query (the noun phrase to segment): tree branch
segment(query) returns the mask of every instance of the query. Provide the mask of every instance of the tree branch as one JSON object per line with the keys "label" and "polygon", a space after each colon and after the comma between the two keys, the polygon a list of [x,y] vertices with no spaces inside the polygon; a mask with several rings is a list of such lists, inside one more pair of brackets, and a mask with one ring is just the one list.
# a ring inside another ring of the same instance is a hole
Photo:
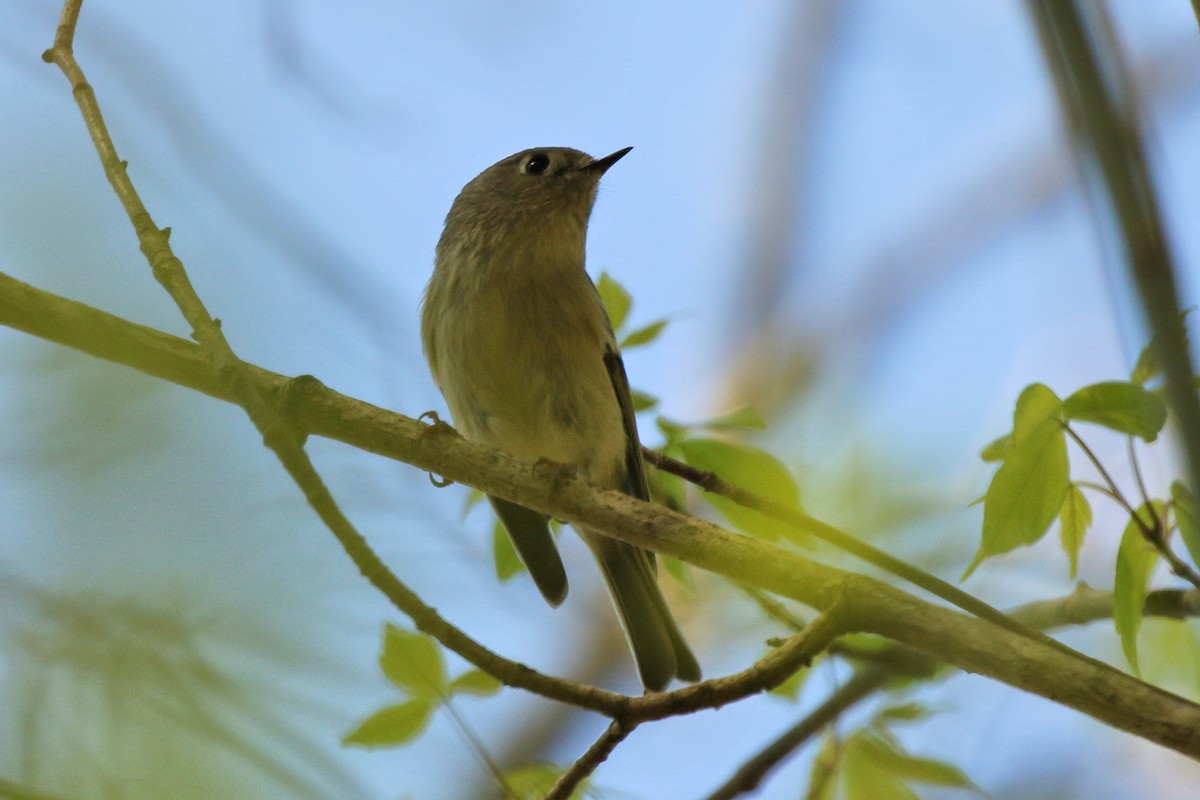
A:
{"label": "tree branch", "polygon": [[[297,381],[247,364],[254,377],[272,397],[284,397],[289,418],[304,432],[337,440],[394,459],[571,522],[587,525],[620,540],[655,550],[738,581],[748,583],[823,610],[844,603],[844,629],[878,633],[964,670],[985,675],[1076,709],[1102,721],[1195,758],[1200,758],[1200,707],[1092,659],[923,602],[876,580],[827,567],[766,543],[729,533],[711,524],[589,485],[583,478],[525,462],[328,389],[314,379]],[[0,322],[232,401],[229,392],[209,371],[207,355],[196,345],[50,294],[0,273]],[[548,678],[490,653],[427,608],[375,560],[368,576],[394,603],[400,600],[414,610],[416,623],[473,664],[489,671],[515,668],[506,683],[614,716],[700,688],[630,699]]]}

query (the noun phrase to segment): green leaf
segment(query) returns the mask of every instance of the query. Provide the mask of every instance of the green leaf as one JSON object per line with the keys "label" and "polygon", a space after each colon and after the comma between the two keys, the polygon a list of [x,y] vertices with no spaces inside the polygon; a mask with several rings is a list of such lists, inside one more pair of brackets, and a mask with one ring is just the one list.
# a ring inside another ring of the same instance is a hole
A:
{"label": "green leaf", "polygon": [[1078,486],[1072,482],[1065,498],[1059,515],[1061,540],[1064,551],[1068,556],[1070,565],[1070,578],[1074,580],[1077,574],[1079,553],[1087,531],[1093,520],[1090,504]]}
{"label": "green leaf", "polygon": [[654,341],[661,333],[670,320],[665,319],[661,319],[629,333],[620,341],[620,348],[625,349],[632,348],[648,344]]}
{"label": "green leaf", "polygon": [[635,413],[646,411],[657,407],[660,402],[658,398],[648,393],[635,389],[631,390],[632,403]]}
{"label": "green leaf", "polygon": [[687,435],[690,430],[687,426],[675,422],[663,416],[659,416],[656,420],[656,425],[661,433],[664,437],[668,446],[672,445]]}
{"label": "green leaf", "polygon": [[611,326],[614,331],[620,330],[625,321],[632,304],[632,299],[629,293],[615,280],[605,272],[602,272],[597,283],[597,289],[608,316]]}
{"label": "green leaf", "polygon": [[841,773],[845,800],[920,800],[917,796],[889,766],[881,756],[881,751],[889,750],[890,746],[876,736],[861,731],[848,738],[843,750]]}
{"label": "green leaf", "polygon": [[387,707],[371,715],[353,731],[345,736],[341,742],[345,745],[353,745],[365,747],[388,747],[400,745],[412,740],[421,733],[428,724],[435,708],[433,700],[428,697],[418,697],[401,704]]}
{"label": "green leaf", "polygon": [[1162,367],[1157,357],[1153,341],[1140,352],[1130,378],[1132,382],[1142,385],[1153,379],[1162,373]]}
{"label": "green leaf", "polygon": [[415,697],[430,697],[444,695],[446,687],[446,675],[441,653],[435,640],[422,633],[401,629],[389,623],[385,628],[384,646],[380,659],[380,666],[386,678],[396,686],[408,692]]}
{"label": "green leaf", "polygon": [[923,720],[929,717],[932,712],[927,706],[917,702],[911,702],[889,706],[883,709],[875,716],[880,723],[901,722],[911,722]]}
{"label": "green leaf", "polygon": [[992,479],[985,497],[982,541],[975,560],[963,577],[969,575],[985,558],[1010,551],[1018,546],[1032,544],[1042,537],[1061,510],[1069,484],[1069,469],[1065,437],[1057,416],[1057,399],[1047,388],[1034,384],[1021,394],[1015,415],[1012,448]]}
{"label": "green leaf", "polygon": [[[1158,376],[1164,371],[1156,354],[1159,347],[1159,337],[1155,336],[1140,353],[1133,371],[1130,380],[1138,384],[1144,384]],[[1183,331],[1186,343],[1187,337],[1186,318],[1195,308],[1188,308],[1179,313],[1178,324],[1183,327]]]}
{"label": "green leaf", "polygon": [[1191,557],[1193,564],[1200,565],[1200,513],[1198,513],[1195,498],[1189,489],[1181,481],[1174,481],[1171,485],[1171,493],[1175,519],[1182,539]]}
{"label": "green leaf", "polygon": [[1148,442],[1153,442],[1165,424],[1167,416],[1166,404],[1161,398],[1136,383],[1113,381],[1086,386],[1073,394],[1063,403],[1063,413],[1069,419],[1091,422],[1131,436],[1137,436]]}
{"label": "green leaf", "polygon": [[486,496],[483,492],[473,488],[469,491],[463,506],[462,517],[465,518],[473,508],[477,506]]}
{"label": "green leaf", "polygon": [[768,426],[759,413],[753,407],[743,407],[730,413],[706,422],[703,426],[710,430],[717,431],[740,430],[765,430]]}
{"label": "green leaf", "polygon": [[500,691],[503,685],[496,677],[477,669],[466,672],[455,679],[450,683],[448,688],[450,694],[466,694],[478,696],[490,696]]}
{"label": "green leaf", "polygon": [[[1135,674],[1140,675],[1137,648],[1137,637],[1142,621],[1142,615],[1150,577],[1160,557],[1159,553],[1145,540],[1135,520],[1131,519],[1124,532],[1118,552],[1114,585],[1114,622],[1125,654]],[[1161,514],[1162,503],[1154,500],[1149,508],[1145,503],[1136,513],[1144,520],[1151,520],[1151,514]]]}
{"label": "green leaf", "polygon": [[[695,438],[680,442],[679,446],[685,461],[698,469],[714,472],[728,482],[766,496],[794,508],[799,508],[799,492],[796,482],[788,470],[778,459],[763,451],[746,445],[708,438]],[[739,529],[768,540],[797,536],[794,528],[718,495],[706,494],[705,498],[712,507]]]}
{"label": "green leaf", "polygon": [[[906,784],[910,783],[966,789],[981,794],[978,787],[957,767],[937,760],[912,755],[901,749],[889,739],[871,732],[859,732],[852,737],[853,752],[846,753],[847,766],[855,769],[862,784],[861,789],[856,781],[847,783],[846,797],[872,798],[877,797],[914,798],[918,797]],[[880,794],[872,794],[872,783],[885,788]]]}
{"label": "green leaf", "polygon": [[502,523],[498,519],[493,526],[493,556],[496,573],[499,580],[503,582],[508,580],[525,569]]}
{"label": "green leaf", "polygon": [[1019,396],[1014,411],[1014,422],[1012,434],[1012,445],[1017,445],[1032,432],[1041,428],[1049,421],[1057,419],[1061,410],[1062,402],[1052,390],[1039,382],[1026,387]]}
{"label": "green leaf", "polygon": [[[535,764],[514,768],[504,773],[505,781],[518,800],[538,800],[548,794],[565,769],[552,764]],[[583,797],[588,790],[588,781],[584,780],[570,796],[571,800]]]}
{"label": "green leaf", "polygon": [[1006,458],[1012,446],[1012,433],[1010,432],[994,440],[983,449],[980,454],[981,459],[986,462],[994,462],[1001,461]]}

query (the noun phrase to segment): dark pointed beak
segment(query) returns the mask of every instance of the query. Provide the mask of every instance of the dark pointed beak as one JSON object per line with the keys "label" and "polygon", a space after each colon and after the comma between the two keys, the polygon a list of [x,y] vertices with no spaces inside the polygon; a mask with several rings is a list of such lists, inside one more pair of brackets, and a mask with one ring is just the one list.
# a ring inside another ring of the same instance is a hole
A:
{"label": "dark pointed beak", "polygon": [[627,147],[601,158],[592,160],[591,162],[583,166],[582,169],[588,172],[593,172],[602,175],[614,164],[633,149],[632,147]]}

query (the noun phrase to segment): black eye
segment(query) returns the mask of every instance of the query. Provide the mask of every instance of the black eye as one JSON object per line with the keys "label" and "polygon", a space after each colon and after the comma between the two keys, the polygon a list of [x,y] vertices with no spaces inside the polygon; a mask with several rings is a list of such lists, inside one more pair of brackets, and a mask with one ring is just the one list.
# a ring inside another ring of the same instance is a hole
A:
{"label": "black eye", "polygon": [[550,159],[548,155],[544,153],[535,153],[526,160],[522,168],[522,172],[531,175],[541,175],[546,172],[550,164]]}

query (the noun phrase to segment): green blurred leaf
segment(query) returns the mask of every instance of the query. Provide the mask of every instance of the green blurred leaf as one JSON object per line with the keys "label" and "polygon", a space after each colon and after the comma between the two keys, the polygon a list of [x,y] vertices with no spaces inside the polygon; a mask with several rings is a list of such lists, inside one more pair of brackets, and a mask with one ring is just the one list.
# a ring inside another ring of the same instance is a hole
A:
{"label": "green blurred leaf", "polygon": [[1166,405],[1162,399],[1136,383],[1113,381],[1087,386],[1074,393],[1063,402],[1063,413],[1069,419],[1091,422],[1131,436],[1137,436],[1148,442],[1153,442],[1165,424],[1167,416]]}
{"label": "green blurred leaf", "polygon": [[1014,446],[1019,445],[1030,433],[1040,429],[1048,422],[1057,419],[1061,410],[1062,402],[1055,393],[1043,384],[1035,383],[1026,387],[1019,396],[1014,411],[1014,422],[1012,436]]}
{"label": "green blurred leaf", "polygon": [[[714,472],[726,481],[798,509],[799,505],[799,492],[796,482],[785,466],[777,459],[764,451],[746,445],[708,438],[694,438],[678,443],[685,462],[699,469]],[[745,532],[770,540],[786,537],[797,538],[796,531],[790,526],[715,494],[704,494],[706,501],[732,524]]]}
{"label": "green blurred leaf", "polygon": [[1200,565],[1200,513],[1198,513],[1195,499],[1192,493],[1182,482],[1177,480],[1171,483],[1171,493],[1175,519],[1182,539],[1194,565]]}
{"label": "green blurred leaf", "polygon": [[661,319],[635,330],[626,335],[621,341],[619,345],[621,349],[633,348],[651,343],[660,335],[662,331],[669,322],[667,319]]}
{"label": "green blurred leaf", "polygon": [[666,440],[666,446],[669,447],[675,444],[689,433],[690,429],[688,427],[673,421],[663,416],[659,416],[656,420],[656,424],[660,432]]}
{"label": "green blurred leaf", "polygon": [[499,580],[503,582],[508,580],[525,569],[502,523],[498,519],[493,526],[493,556],[496,573]]}
{"label": "green blurred leaf", "polygon": [[1059,515],[1061,540],[1064,551],[1068,556],[1070,565],[1070,578],[1074,580],[1077,574],[1079,554],[1087,531],[1091,526],[1093,518],[1089,502],[1078,486],[1072,483],[1065,498]]}
{"label": "green blurred leaf", "polygon": [[[1162,374],[1163,370],[1157,356],[1158,343],[1159,339],[1156,335],[1140,353],[1130,378],[1133,383],[1144,384]],[[1184,327],[1185,343],[1187,339],[1186,318],[1195,308],[1188,308],[1179,313],[1179,324]]]}
{"label": "green blurred leaf", "polygon": [[889,706],[883,709],[875,716],[878,721],[885,724],[893,722],[911,722],[923,720],[931,716],[932,712],[926,705],[916,702],[911,702]]}
{"label": "green blurred leaf", "polygon": [[477,696],[488,696],[496,694],[503,688],[503,684],[495,677],[481,670],[476,669],[467,672],[454,679],[449,685],[448,689],[450,694],[467,694]]}
{"label": "green blurred leaf", "polygon": [[918,798],[908,783],[964,789],[982,795],[982,791],[959,768],[941,761],[909,754],[888,738],[872,732],[863,731],[854,734],[847,744],[845,759],[847,772],[846,798]]}
{"label": "green blurred leaf", "polygon": [[[1142,621],[1142,615],[1150,577],[1160,557],[1159,553],[1145,540],[1135,520],[1131,519],[1124,532],[1118,552],[1114,585],[1114,622],[1125,654],[1135,674],[1140,675],[1137,646],[1137,637]],[[1151,513],[1161,514],[1162,504],[1157,500],[1148,505],[1144,504],[1137,513],[1144,520],[1151,520]]]}
{"label": "green blurred leaf", "polygon": [[396,686],[408,692],[415,697],[434,697],[444,695],[446,687],[445,667],[438,644],[425,634],[401,629],[389,623],[385,628],[384,646],[380,659],[380,667],[386,678]]}
{"label": "green blurred leaf", "polygon": [[607,272],[602,272],[597,283],[597,290],[607,313],[611,326],[614,331],[620,330],[625,321],[632,304],[632,299],[629,293],[614,279]]}
{"label": "green blurred leaf", "polygon": [[[565,770],[553,764],[535,764],[515,768],[504,773],[505,780],[509,787],[515,794],[517,800],[539,800],[550,792],[556,782]],[[570,796],[571,800],[583,797],[588,790],[589,781],[584,780]]]}
{"label": "green blurred leaf", "polygon": [[352,745],[364,747],[388,747],[400,745],[412,740],[424,730],[432,716],[435,706],[433,700],[428,697],[418,697],[401,704],[387,707],[371,715],[352,732],[344,737],[342,741],[343,745]]}
{"label": "green blurred leaf", "polygon": [[463,505],[462,516],[464,519],[470,511],[486,498],[486,495],[481,491],[471,488]]}
{"label": "green blurred leaf", "polygon": [[993,462],[1002,461],[1008,454],[1012,446],[1012,433],[1010,432],[994,440],[983,449],[980,454],[981,459],[986,462]]}
{"label": "green blurred leaf", "polygon": [[1130,377],[1132,382],[1142,385],[1156,377],[1162,373],[1162,367],[1159,362],[1152,343],[1144,347],[1139,356]]}
{"label": "green blurred leaf", "polygon": [[631,389],[631,398],[634,410],[638,413],[652,409],[658,406],[660,402],[658,398],[650,394],[636,389]]}
{"label": "green blurred leaf", "polygon": [[765,430],[768,426],[756,409],[746,406],[704,423],[704,427],[714,431],[743,430]]}
{"label": "green blurred leaf", "polygon": [[[1007,552],[1018,546],[1032,544],[1042,537],[1061,510],[1069,485],[1069,467],[1064,433],[1056,415],[1047,408],[1044,397],[1033,396],[1028,399],[1041,408],[1022,409],[1020,400],[1015,420],[1012,449],[993,477],[985,497],[982,541],[974,562],[964,574],[964,578],[987,557]],[[1022,394],[1022,400],[1026,400],[1029,390]]]}
{"label": "green blurred leaf", "polygon": [[889,766],[880,753],[891,748],[876,736],[860,731],[848,738],[843,748],[840,772],[845,800],[920,800],[917,796]]}

